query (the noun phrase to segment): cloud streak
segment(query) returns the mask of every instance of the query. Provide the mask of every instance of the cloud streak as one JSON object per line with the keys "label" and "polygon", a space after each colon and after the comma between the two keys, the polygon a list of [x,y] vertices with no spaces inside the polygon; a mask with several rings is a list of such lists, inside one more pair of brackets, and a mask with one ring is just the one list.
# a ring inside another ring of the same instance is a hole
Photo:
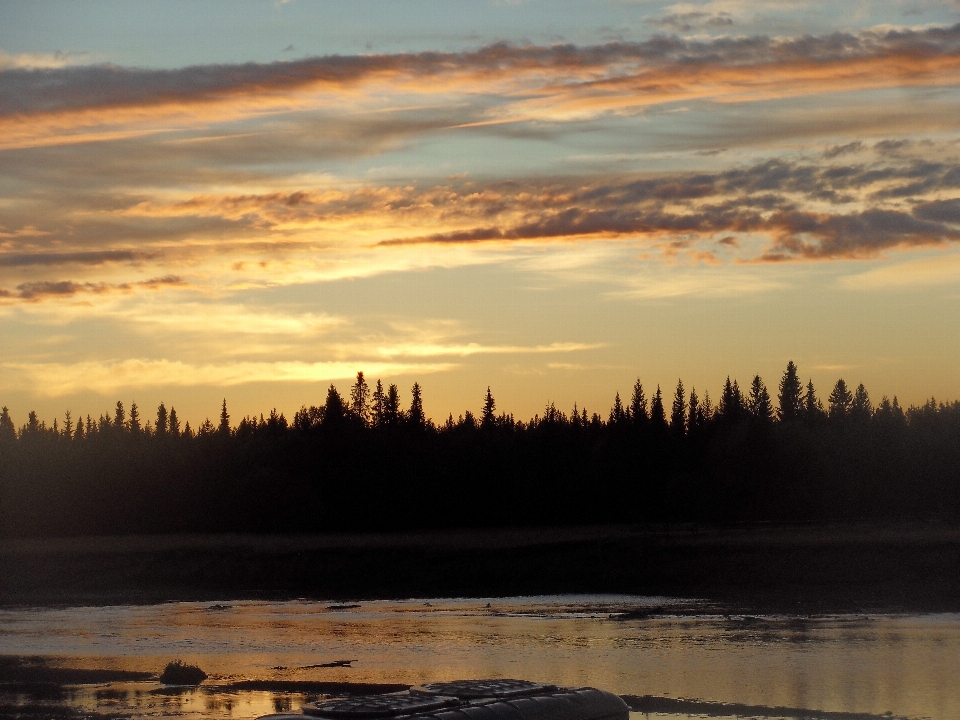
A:
{"label": "cloud streak", "polygon": [[[909,30],[876,29],[862,32],[788,38],[726,37],[704,40],[659,36],[643,42],[618,42],[594,46],[519,46],[500,43],[472,51],[317,57],[287,62],[195,66],[172,70],[150,70],[101,65],[39,69],[12,68],[0,71],[0,128],[6,136],[0,147],[25,147],[68,142],[115,140],[182,127],[316,110],[332,105],[355,106],[373,102],[363,93],[374,88],[379,98],[421,96],[486,98],[485,118],[464,118],[459,127],[533,120],[560,121],[603,112],[634,112],[653,105],[698,98],[730,102],[873,88],[956,85],[960,64],[960,25]],[[694,22],[724,23],[727,16],[703,17],[672,15],[672,23]]]}
{"label": "cloud streak", "polygon": [[14,300],[30,302],[39,302],[44,300],[62,298],[71,298],[79,294],[101,295],[111,293],[128,293],[137,288],[156,290],[166,287],[183,287],[188,284],[179,276],[169,275],[142,281],[119,284],[65,281],[42,281],[22,283],[17,286],[15,291],[0,289],[0,300]]}
{"label": "cloud streak", "polygon": [[107,263],[130,262],[140,259],[147,259],[151,255],[129,250],[101,250],[97,251],[56,253],[16,253],[0,254],[0,267],[7,267],[12,268],[34,266],[55,266],[75,264],[80,265],[102,265]]}
{"label": "cloud streak", "polygon": [[387,376],[411,373],[424,374],[448,371],[456,366],[448,363],[399,363],[369,362],[361,360],[339,362],[241,362],[222,364],[194,364],[163,359],[128,359],[117,361],[82,362],[70,364],[58,363],[4,363],[0,367],[16,378],[6,384],[12,386],[23,386],[48,397],[56,397],[87,390],[105,394],[132,387],[187,387],[206,386],[229,387],[253,383],[318,383],[353,378],[359,369],[372,376],[380,375]]}

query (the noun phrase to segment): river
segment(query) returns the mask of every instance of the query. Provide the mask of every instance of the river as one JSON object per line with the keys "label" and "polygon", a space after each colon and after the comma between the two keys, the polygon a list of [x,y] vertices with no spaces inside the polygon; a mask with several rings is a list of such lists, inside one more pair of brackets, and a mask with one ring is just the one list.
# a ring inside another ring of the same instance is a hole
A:
{"label": "river", "polygon": [[[960,614],[791,616],[727,614],[697,603],[650,597],[573,596],[342,602],[291,601],[279,602],[241,601],[63,608],[0,609],[0,655],[47,656],[60,666],[159,671],[175,657],[199,666],[211,676],[198,690],[168,692],[154,681],[71,688],[67,702],[78,708],[133,716],[251,718],[280,709],[297,709],[310,696],[299,692],[239,691],[228,686],[240,679],[418,684],[460,678],[516,677],[574,686],[592,686],[622,694],[761,706],[940,720],[960,719]],[[350,667],[310,667],[341,660],[351,660]],[[687,714],[650,714],[651,718],[680,718]],[[719,716],[714,706],[706,707],[702,715]],[[781,717],[772,710],[758,717]]]}

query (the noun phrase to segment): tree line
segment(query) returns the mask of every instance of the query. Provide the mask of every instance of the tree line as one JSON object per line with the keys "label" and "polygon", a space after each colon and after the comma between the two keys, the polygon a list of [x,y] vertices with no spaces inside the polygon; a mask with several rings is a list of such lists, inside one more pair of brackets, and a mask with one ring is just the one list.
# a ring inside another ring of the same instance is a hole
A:
{"label": "tree line", "polygon": [[150,532],[300,532],[508,525],[657,522],[812,521],[844,519],[960,517],[960,402],[901,407],[896,397],[873,404],[863,384],[852,390],[839,379],[823,403],[811,381],[803,384],[792,360],[780,379],[774,399],[759,375],[744,390],[728,377],[715,403],[678,383],[671,397],[658,388],[648,396],[639,378],[626,401],[618,393],[605,417],[574,406],[567,414],[551,404],[526,423],[500,412],[488,387],[478,417],[469,411],[438,424],[425,416],[420,385],[414,384],[407,404],[396,385],[369,384],[361,371],[346,396],[330,385],[323,405],[302,406],[290,420],[276,410],[232,424],[225,399],[217,424],[208,419],[194,429],[163,404],[146,420],[134,402],[127,411],[122,402],[96,419],[65,416],[49,425],[32,412],[18,429],[5,406],[0,411],[0,534],[7,536],[99,534]]}

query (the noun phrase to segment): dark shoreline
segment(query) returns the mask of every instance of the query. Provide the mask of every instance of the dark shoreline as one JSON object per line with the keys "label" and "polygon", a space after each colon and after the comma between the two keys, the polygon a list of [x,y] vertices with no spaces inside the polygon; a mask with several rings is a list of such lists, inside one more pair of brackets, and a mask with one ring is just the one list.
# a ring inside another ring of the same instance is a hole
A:
{"label": "dark shoreline", "polygon": [[[193,535],[18,539],[0,541],[0,606],[43,606],[136,604],[182,601],[309,598],[335,601],[416,597],[483,597],[577,593],[611,593],[701,599],[726,611],[810,614],[840,612],[960,612],[960,527],[947,523],[871,524],[708,526],[613,526],[434,531],[421,533],[290,535]],[[682,606],[662,609],[682,613]]]}
{"label": "dark shoreline", "polygon": [[[113,690],[106,686],[114,682],[156,682],[157,676],[151,673],[116,670],[64,668],[42,657],[0,656],[0,718],[35,718],[73,720],[127,717],[127,713],[104,713],[99,707],[96,712],[83,711],[73,706],[69,691],[83,685],[96,685],[101,687],[96,696],[109,699],[127,696],[127,690]],[[814,710],[805,708],[713,702],[697,699],[681,699],[647,695],[622,695],[623,699],[633,712],[647,713],[692,714],[703,717],[720,717],[741,716],[791,718],[802,720],[904,720],[888,714]],[[267,691],[279,696],[302,695],[310,699],[325,697],[391,693],[410,689],[410,685],[384,683],[256,680],[237,680],[230,682],[212,682],[194,686],[162,686],[146,691],[153,695],[177,695],[199,691],[210,694]]]}

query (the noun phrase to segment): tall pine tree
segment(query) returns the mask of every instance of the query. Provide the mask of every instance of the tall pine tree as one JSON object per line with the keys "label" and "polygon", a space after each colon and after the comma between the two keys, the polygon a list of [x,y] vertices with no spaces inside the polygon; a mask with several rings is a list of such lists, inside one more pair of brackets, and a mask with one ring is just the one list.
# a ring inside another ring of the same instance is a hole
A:
{"label": "tall pine tree", "polygon": [[790,360],[780,381],[778,398],[779,404],[778,415],[780,422],[792,422],[799,419],[803,410],[802,386],[799,379],[796,365]]}

